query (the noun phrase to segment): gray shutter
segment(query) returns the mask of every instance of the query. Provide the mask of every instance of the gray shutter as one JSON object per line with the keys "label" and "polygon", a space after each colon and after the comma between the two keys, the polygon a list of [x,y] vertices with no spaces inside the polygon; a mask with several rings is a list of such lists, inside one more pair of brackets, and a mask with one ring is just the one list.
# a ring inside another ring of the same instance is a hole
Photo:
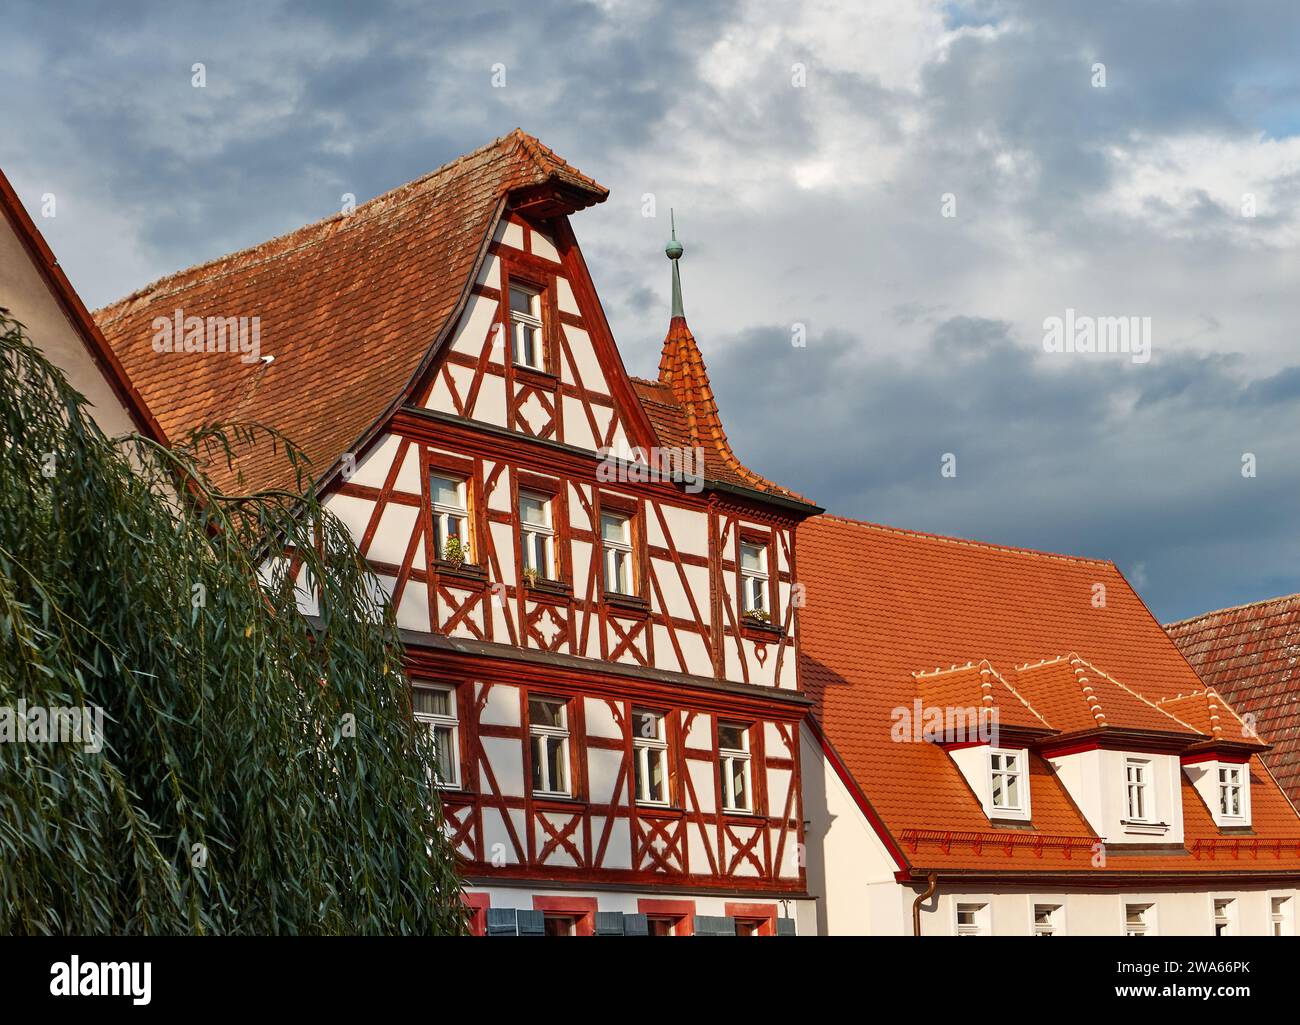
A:
{"label": "gray shutter", "polygon": [[647,915],[642,914],[623,914],[623,934],[629,936],[649,936]]}
{"label": "gray shutter", "polygon": [[545,936],[545,917],[543,912],[530,910],[520,910],[516,912],[519,936]]}
{"label": "gray shutter", "polygon": [[488,907],[486,911],[486,935],[490,936],[501,935],[509,935],[513,936],[518,934],[515,909]]}
{"label": "gray shutter", "polygon": [[779,936],[793,936],[797,935],[795,920],[791,918],[778,917],[776,921],[776,934]]}
{"label": "gray shutter", "polygon": [[595,936],[621,936],[625,934],[623,914],[618,912],[604,912],[596,911],[595,916]]}
{"label": "gray shutter", "polygon": [[712,936],[735,936],[735,917],[727,917],[705,916],[696,915],[694,921],[694,934]]}

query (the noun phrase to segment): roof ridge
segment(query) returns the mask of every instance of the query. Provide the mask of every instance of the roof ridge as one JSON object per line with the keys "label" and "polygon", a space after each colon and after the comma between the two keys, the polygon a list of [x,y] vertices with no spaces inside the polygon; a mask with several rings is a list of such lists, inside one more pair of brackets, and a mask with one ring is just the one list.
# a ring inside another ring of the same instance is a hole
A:
{"label": "roof ridge", "polygon": [[824,512],[818,518],[874,531],[889,533],[969,547],[1069,562],[1101,566],[1116,569],[1113,561],[1046,551],[962,538],[882,524]]}
{"label": "roof ridge", "polygon": [[[170,282],[269,247],[285,244],[299,235],[304,236],[302,243],[280,249],[253,264],[241,263],[239,269],[262,265],[288,256],[320,243],[325,235],[323,230],[336,223],[354,225],[364,223],[381,204],[392,203],[384,209],[398,209],[424,195],[423,187],[434,179],[448,175],[465,164],[510,141],[527,150],[533,159],[551,164],[583,180],[596,184],[533,137],[517,128],[412,180],[398,185],[367,200],[346,213],[341,211],[256,243],[171,272],[128,294],[93,311],[93,317],[111,323],[119,317],[106,315],[146,295],[164,296],[163,287]],[[538,153],[538,148],[545,151],[545,156]],[[210,275],[209,281],[220,276]],[[558,168],[550,167],[552,173]]]}
{"label": "roof ridge", "polygon": [[1214,616],[1283,602],[1294,599],[1300,599],[1300,593],[1287,594],[1208,611],[1197,615],[1162,625],[1166,630],[1185,625]]}
{"label": "roof ridge", "polygon": [[1088,667],[1145,704],[1200,736],[1206,736],[1199,729],[1160,707],[1154,702],[1094,664],[1076,654],[1072,654],[1072,659]]}

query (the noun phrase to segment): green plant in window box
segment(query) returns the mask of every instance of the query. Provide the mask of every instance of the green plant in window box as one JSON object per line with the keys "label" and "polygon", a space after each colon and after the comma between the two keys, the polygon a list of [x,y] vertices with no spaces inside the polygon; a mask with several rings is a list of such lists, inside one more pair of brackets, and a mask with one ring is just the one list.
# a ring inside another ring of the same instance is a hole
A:
{"label": "green plant in window box", "polygon": [[530,567],[523,569],[523,578],[527,586],[531,588],[536,587],[539,577],[538,571],[535,568]]}
{"label": "green plant in window box", "polygon": [[766,624],[770,624],[770,617],[768,612],[763,609],[747,609],[744,613],[745,617],[754,621]]}
{"label": "green plant in window box", "polygon": [[442,559],[458,568],[464,564],[468,556],[468,549],[459,537],[447,537],[444,543]]}

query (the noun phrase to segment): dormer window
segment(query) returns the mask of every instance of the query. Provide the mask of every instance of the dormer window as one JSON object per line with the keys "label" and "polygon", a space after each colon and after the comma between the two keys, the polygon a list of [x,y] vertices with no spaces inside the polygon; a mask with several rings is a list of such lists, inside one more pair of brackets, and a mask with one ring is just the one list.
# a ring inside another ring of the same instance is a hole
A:
{"label": "dormer window", "polygon": [[990,756],[991,762],[991,804],[994,816],[1000,813],[1019,813],[1024,811],[1023,792],[1023,766],[1022,757],[1019,752],[1005,751],[993,751]]}
{"label": "dormer window", "polygon": [[1219,812],[1223,818],[1234,819],[1243,818],[1243,765],[1221,764],[1218,769]]}
{"label": "dormer window", "polygon": [[543,334],[541,308],[541,293],[536,289],[520,284],[511,284],[509,292],[513,360],[516,364],[536,370],[544,370]]}
{"label": "dormer window", "polygon": [[1130,758],[1125,760],[1125,770],[1127,813],[1127,820],[1135,822],[1153,822],[1153,803],[1151,793],[1151,764],[1148,760]]}

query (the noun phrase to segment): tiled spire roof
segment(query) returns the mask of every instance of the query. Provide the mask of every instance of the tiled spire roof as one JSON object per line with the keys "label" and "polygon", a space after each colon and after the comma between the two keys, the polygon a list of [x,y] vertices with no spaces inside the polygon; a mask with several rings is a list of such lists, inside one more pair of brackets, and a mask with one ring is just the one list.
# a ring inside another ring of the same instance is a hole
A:
{"label": "tiled spire roof", "polygon": [[745,467],[735,455],[724,431],[714,395],[700,350],[684,316],[678,262],[684,250],[676,238],[674,223],[672,239],[664,249],[672,264],[673,288],[672,316],[663,346],[659,368],[658,383],[669,391],[674,404],[680,408],[686,437],[683,441],[691,447],[704,449],[707,467],[723,469],[726,481],[756,490],[801,499],[798,495],[770,481]]}

